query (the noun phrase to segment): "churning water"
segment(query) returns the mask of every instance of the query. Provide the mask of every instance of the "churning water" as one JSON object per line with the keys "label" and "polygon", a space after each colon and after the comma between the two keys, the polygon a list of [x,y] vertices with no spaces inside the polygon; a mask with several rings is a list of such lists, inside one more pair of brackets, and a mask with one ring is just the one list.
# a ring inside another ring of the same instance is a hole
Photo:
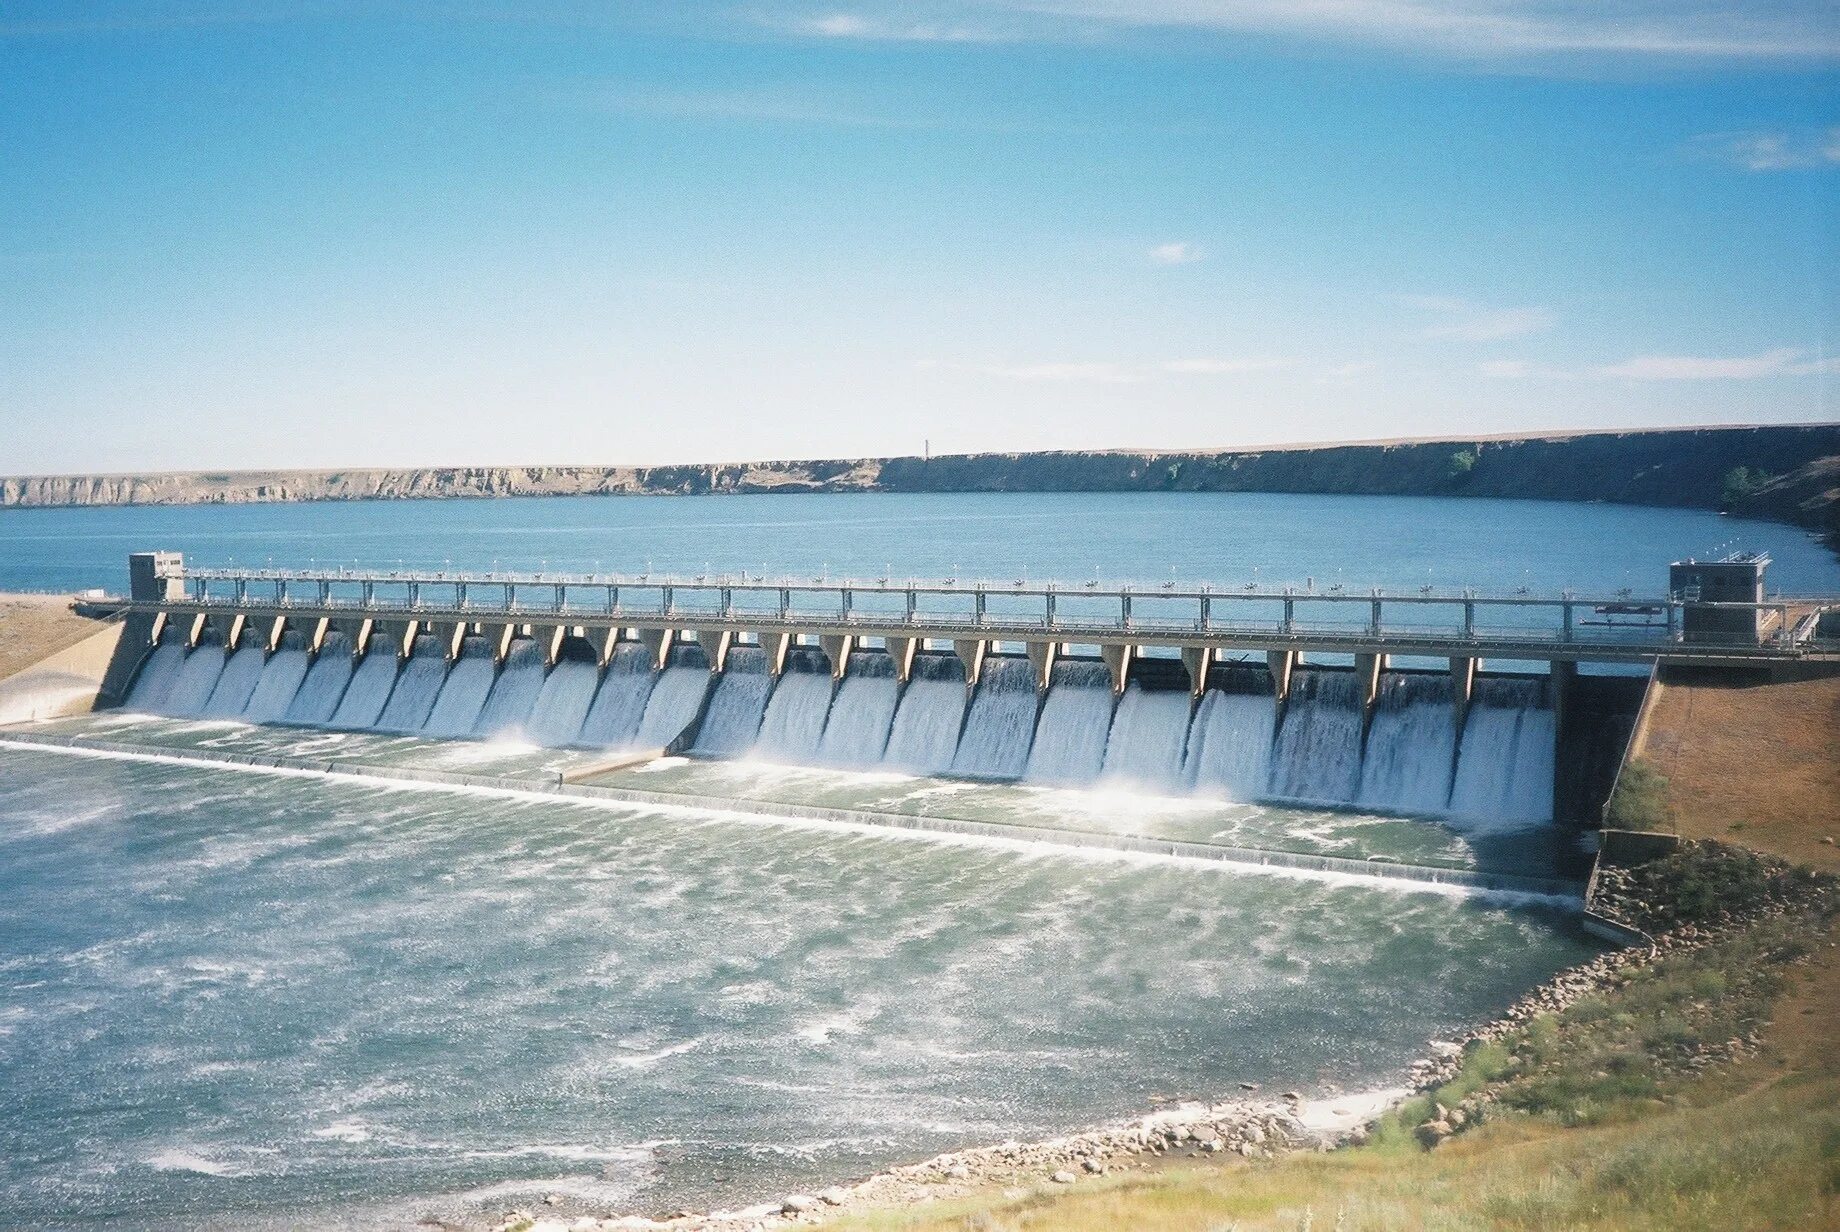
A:
{"label": "churning water", "polygon": [[1314,1074],[1347,1087],[1387,1079],[1433,1037],[1504,1004],[1530,983],[1591,952],[1552,917],[1477,901],[1086,856],[798,829],[485,794],[0,750],[0,978],[7,990],[0,1046],[0,1225],[158,1228],[410,1227],[423,1218],[464,1219],[560,1193],[563,1212],[744,1201],[968,1143],[1068,1128],[1143,1108],[1152,1093],[1212,1094]]}
{"label": "churning water", "polygon": [[1034,733],[1038,702],[1032,666],[1026,659],[992,656],[984,661],[980,682],[967,713],[952,768],[958,774],[979,777],[1015,778],[1022,775],[1027,766]]}

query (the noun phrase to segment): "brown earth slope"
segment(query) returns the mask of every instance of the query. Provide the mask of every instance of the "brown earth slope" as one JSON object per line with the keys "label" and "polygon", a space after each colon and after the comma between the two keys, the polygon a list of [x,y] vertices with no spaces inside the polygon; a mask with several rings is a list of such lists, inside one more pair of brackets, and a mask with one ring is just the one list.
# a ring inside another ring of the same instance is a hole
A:
{"label": "brown earth slope", "polygon": [[100,631],[104,626],[99,621],[78,615],[71,610],[70,599],[64,596],[0,593],[0,679],[4,679]]}

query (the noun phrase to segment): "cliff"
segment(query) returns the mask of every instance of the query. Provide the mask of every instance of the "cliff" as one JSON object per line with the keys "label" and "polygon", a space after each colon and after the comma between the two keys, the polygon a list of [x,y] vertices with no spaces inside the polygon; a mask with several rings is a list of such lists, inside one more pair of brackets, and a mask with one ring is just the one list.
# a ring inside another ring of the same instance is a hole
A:
{"label": "cliff", "polygon": [[809,491],[982,492],[1065,491],[1222,491],[1499,497],[1717,508],[1834,531],[1840,524],[1840,424],[1551,434],[1518,438],[1444,439],[1223,451],[1147,452],[1050,452],[636,467],[518,466],[20,477],[0,479],[0,507],[138,505],[601,494],[680,494]]}

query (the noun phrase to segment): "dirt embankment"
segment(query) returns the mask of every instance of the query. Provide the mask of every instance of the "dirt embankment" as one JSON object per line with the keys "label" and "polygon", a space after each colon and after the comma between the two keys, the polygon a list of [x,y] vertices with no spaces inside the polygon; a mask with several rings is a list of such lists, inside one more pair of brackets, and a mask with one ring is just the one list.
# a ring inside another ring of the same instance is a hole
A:
{"label": "dirt embankment", "polygon": [[0,679],[4,679],[100,631],[105,626],[99,621],[78,615],[72,610],[69,598],[64,596],[0,593]]}
{"label": "dirt embankment", "polygon": [[1718,508],[1840,531],[1840,424],[1544,434],[1512,438],[1451,438],[1217,451],[1113,451],[1005,453],[633,467],[551,466],[424,467],[344,470],[0,477],[0,506],[154,505],[557,495],[892,491],[897,492],[1194,491],[1498,497]]}

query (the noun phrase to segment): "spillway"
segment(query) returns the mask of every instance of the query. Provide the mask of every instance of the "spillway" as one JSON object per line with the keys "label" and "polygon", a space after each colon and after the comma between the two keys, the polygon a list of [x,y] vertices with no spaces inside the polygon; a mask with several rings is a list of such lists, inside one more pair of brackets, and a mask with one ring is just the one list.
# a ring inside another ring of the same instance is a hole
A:
{"label": "spillway", "polygon": [[703,650],[691,645],[673,650],[670,662],[653,687],[635,736],[636,746],[643,748],[667,748],[688,729],[701,709],[711,683],[711,674]]}
{"label": "spillway", "polygon": [[1268,674],[1258,673],[1255,681],[1227,678],[1226,687],[1210,687],[1200,700],[1190,732],[1185,765],[1185,774],[1195,793],[1238,801],[1254,801],[1270,792],[1271,758],[1277,712]]}
{"label": "spillway", "polygon": [[353,672],[344,694],[328,725],[343,730],[368,730],[377,726],[396,682],[399,668],[399,642],[393,637],[375,631],[367,641],[366,651]]}
{"label": "spillway", "polygon": [[448,670],[437,698],[422,729],[422,734],[433,737],[458,737],[473,734],[497,673],[491,647],[484,637],[468,636],[463,639],[460,653]]}
{"label": "spillway", "polygon": [[524,736],[524,729],[544,684],[546,672],[544,650],[533,638],[517,638],[511,642],[503,664],[480,712],[473,734],[482,737],[518,738]]}
{"label": "spillway", "polygon": [[1115,706],[1110,674],[1103,663],[1090,660],[1064,660],[1054,665],[1024,777],[1028,782],[1059,786],[1080,786],[1096,780],[1103,769]]}
{"label": "spillway", "polygon": [[599,666],[593,659],[565,655],[553,667],[544,681],[526,725],[526,734],[532,742],[544,747],[564,747],[577,741],[587,713],[595,696],[600,678]]}
{"label": "spillway", "polygon": [[196,647],[189,652],[177,675],[163,712],[174,717],[196,718],[201,716],[228,660],[226,650],[213,631],[207,631]]}
{"label": "spillway", "polygon": [[244,708],[242,718],[247,722],[257,724],[275,723],[283,720],[309,669],[311,663],[302,634],[290,631],[284,634],[280,645],[264,664],[261,675]]}
{"label": "spillway", "polygon": [[1019,778],[1026,770],[1032,744],[1038,703],[1032,664],[1025,658],[992,655],[985,659],[979,684],[967,714],[952,768],[955,773],[976,777]]}
{"label": "spillway", "polygon": [[1362,714],[1357,681],[1352,673],[1302,669],[1293,676],[1290,696],[1274,747],[1269,791],[1277,797],[1327,803],[1349,803],[1357,797],[1361,771]]}
{"label": "spillway", "polygon": [[337,708],[352,675],[351,646],[344,634],[328,631],[285,715],[285,722],[322,726],[330,720]]}
{"label": "spillway", "polygon": [[910,679],[902,694],[882,757],[887,768],[922,774],[940,773],[951,768],[964,719],[967,698],[962,663],[953,655],[918,653],[914,658]]}
{"label": "spillway", "polygon": [[763,714],[774,683],[768,672],[765,652],[756,646],[734,646],[729,650],[724,671],[715,686],[694,746],[697,752],[718,756],[732,756],[744,752],[753,745],[760,728]]}
{"label": "spillway", "polygon": [[427,722],[447,676],[448,667],[442,639],[427,634],[416,637],[410,655],[403,664],[377,725],[382,730],[407,733],[420,732]]}
{"label": "spillway", "polygon": [[1382,677],[1366,745],[1356,803],[1365,808],[1414,813],[1443,813],[1449,800],[1456,743],[1452,686],[1448,675],[1388,673]]}
{"label": "spillway", "polygon": [[844,681],[837,688],[817,751],[817,761],[823,765],[855,769],[874,767],[882,761],[900,696],[900,684],[896,677],[895,665],[885,652],[853,652]]}
{"label": "spillway", "polygon": [[1101,778],[1112,782],[1133,784],[1171,793],[1183,786],[1183,760],[1191,714],[1191,700],[1185,690],[1149,688],[1133,683],[1119,700],[1107,746]]}
{"label": "spillway", "polygon": [[153,714],[164,713],[172,691],[182,669],[186,656],[186,648],[176,632],[170,632],[167,639],[156,644],[140,669],[127,703],[130,709]]}
{"label": "spillway", "polygon": [[1513,823],[1549,820],[1552,816],[1556,736],[1554,714],[1546,700],[1541,680],[1479,680],[1460,744],[1449,812],[1456,817]]}
{"label": "spillway", "polygon": [[230,719],[241,717],[262,673],[266,656],[260,635],[252,632],[245,635],[241,645],[228,657],[207,701],[200,711],[200,717]]}
{"label": "spillway", "polygon": [[789,650],[785,667],[767,704],[753,750],[760,758],[792,764],[810,764],[815,760],[832,703],[833,687],[826,658],[814,649],[800,647]]}
{"label": "spillway", "polygon": [[586,747],[612,749],[633,747],[657,678],[651,667],[651,651],[640,643],[624,642],[616,645],[579,734],[579,742]]}

